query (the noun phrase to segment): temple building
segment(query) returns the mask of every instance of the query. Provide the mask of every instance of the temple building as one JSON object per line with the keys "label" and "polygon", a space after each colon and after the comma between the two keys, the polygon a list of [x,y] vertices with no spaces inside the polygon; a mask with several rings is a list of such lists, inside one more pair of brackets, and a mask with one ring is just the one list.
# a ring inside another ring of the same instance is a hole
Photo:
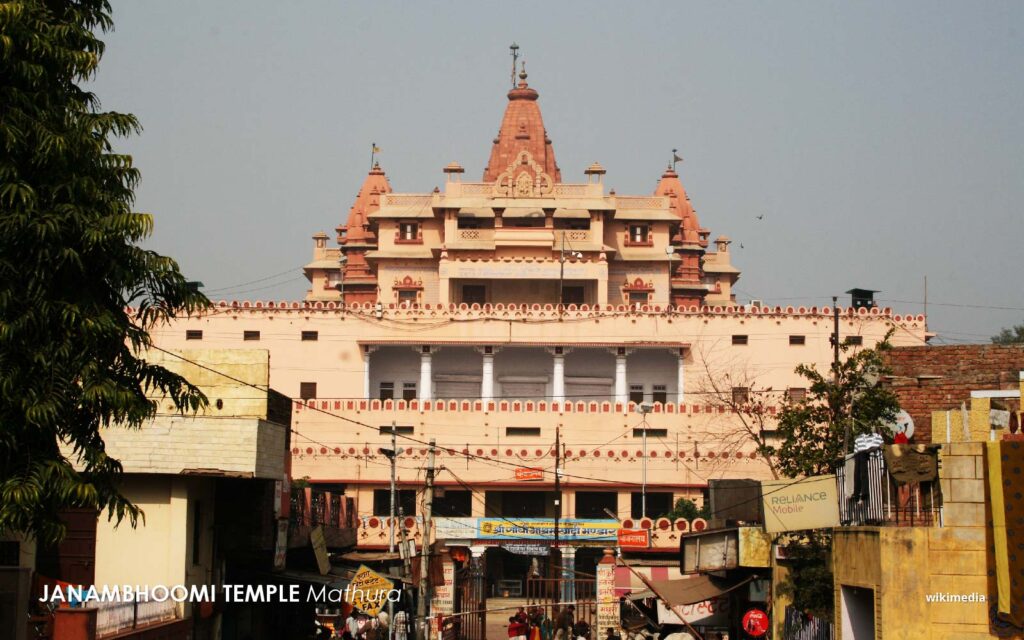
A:
{"label": "temple building", "polygon": [[[565,182],[541,114],[538,95],[523,72],[513,87],[480,182],[470,182],[457,161],[443,166],[444,184],[432,193],[397,193],[381,165],[373,165],[330,247],[327,233],[314,234],[313,260],[304,268],[311,285],[304,301],[220,301],[202,315],[179,320],[155,333],[156,344],[169,349],[268,349],[273,387],[293,397],[290,473],[314,487],[353,499],[359,515],[358,545],[361,550],[385,550],[391,541],[389,448],[392,426],[397,434],[397,479],[404,534],[422,543],[422,494],[430,440],[437,442],[433,536],[485,571],[490,592],[520,592],[534,557],[543,563],[555,539],[555,516],[563,568],[592,572],[603,547],[619,543],[618,530],[646,531],[631,552],[654,560],[647,569],[657,578],[676,577],[680,533],[705,526],[701,519],[666,518],[679,498],[702,502],[710,478],[768,478],[772,474],[732,407],[757,402],[775,407],[804,396],[806,382],[793,371],[801,363],[827,370],[832,358],[833,308],[738,305],[733,292],[741,271],[732,265],[728,237],[711,240],[673,166],[665,168],[653,194],[624,195],[606,188],[601,164],[580,167],[581,182]],[[880,308],[870,302],[840,309],[840,336],[854,347],[874,345],[890,332],[895,345],[923,345],[929,336],[924,316]]]}
{"label": "temple building", "polygon": [[585,182],[564,184],[540,111],[537,91],[528,85],[524,71],[519,84],[508,93],[508,104],[480,183],[464,181],[464,168],[455,161],[444,167],[445,190],[422,194],[395,193],[382,169],[376,164],[368,174],[345,223],[337,228],[337,247],[328,247],[326,234],[315,235],[314,260],[304,268],[312,286],[306,299],[417,305],[428,304],[477,304],[653,305],[686,308],[735,302],[731,289],[741,273],[730,264],[728,237],[719,237],[709,252],[709,230],[700,227],[695,211],[677,173],[669,165],[652,195],[619,195],[604,188],[605,169],[596,161],[584,170]]}

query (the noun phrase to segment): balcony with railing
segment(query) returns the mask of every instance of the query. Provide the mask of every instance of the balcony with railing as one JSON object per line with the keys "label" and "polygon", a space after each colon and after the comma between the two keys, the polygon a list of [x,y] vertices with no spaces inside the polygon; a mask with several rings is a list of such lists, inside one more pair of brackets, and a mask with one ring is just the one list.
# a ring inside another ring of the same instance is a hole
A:
{"label": "balcony with railing", "polygon": [[289,548],[301,547],[309,544],[309,533],[313,528],[322,527],[328,547],[347,547],[355,544],[355,531],[358,522],[355,499],[336,493],[306,487],[293,489],[290,496],[289,527]]}
{"label": "balcony with railing", "polygon": [[[933,470],[937,469],[937,452],[933,449],[912,450],[908,447],[915,459],[906,463],[906,457],[889,456],[890,463],[895,459],[900,468],[892,469],[887,463],[883,448],[876,448],[854,455],[848,464],[839,467],[836,473],[841,524],[845,526],[941,526],[942,494],[936,471],[928,471],[929,464]],[[907,480],[915,475],[901,467],[912,466],[919,470],[917,475],[925,479],[917,481]]]}

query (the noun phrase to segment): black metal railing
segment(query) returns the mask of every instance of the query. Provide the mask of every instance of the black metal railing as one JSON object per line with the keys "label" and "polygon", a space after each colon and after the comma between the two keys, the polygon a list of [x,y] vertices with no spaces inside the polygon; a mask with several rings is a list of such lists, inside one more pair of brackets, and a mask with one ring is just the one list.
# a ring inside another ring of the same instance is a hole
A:
{"label": "black metal railing", "polygon": [[831,620],[820,619],[804,613],[791,606],[786,606],[784,615],[783,640],[833,640],[835,636],[834,624]]}
{"label": "black metal railing", "polygon": [[841,524],[848,526],[872,525],[909,526],[931,526],[940,524],[939,520],[941,497],[938,481],[897,483],[886,467],[882,449],[876,448],[863,453],[860,463],[865,467],[858,468],[855,461],[852,475],[843,464],[836,470],[840,517]]}

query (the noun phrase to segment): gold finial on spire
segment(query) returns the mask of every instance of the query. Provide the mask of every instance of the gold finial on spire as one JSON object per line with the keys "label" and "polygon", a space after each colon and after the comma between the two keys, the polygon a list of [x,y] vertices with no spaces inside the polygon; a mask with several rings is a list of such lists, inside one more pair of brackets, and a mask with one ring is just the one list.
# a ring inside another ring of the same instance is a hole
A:
{"label": "gold finial on spire", "polygon": [[525,58],[524,56],[521,66],[521,70],[519,74],[519,77],[521,81],[521,85],[525,86],[526,84],[527,74],[525,66]]}

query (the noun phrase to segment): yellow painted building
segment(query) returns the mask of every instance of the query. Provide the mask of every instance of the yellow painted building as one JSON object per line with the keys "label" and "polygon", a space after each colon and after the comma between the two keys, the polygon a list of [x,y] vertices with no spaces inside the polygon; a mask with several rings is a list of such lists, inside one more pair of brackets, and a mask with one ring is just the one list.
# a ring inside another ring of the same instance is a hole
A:
{"label": "yellow painted building", "polygon": [[845,640],[977,639],[1022,637],[1024,629],[1005,622],[996,615],[998,594],[996,556],[998,529],[993,529],[990,466],[1000,461],[991,459],[1007,432],[995,425],[990,411],[993,398],[1013,399],[1018,402],[1024,393],[1024,384],[1015,391],[973,391],[970,405],[963,410],[934,412],[932,418],[933,441],[940,444],[939,472],[942,500],[940,520],[929,526],[859,526],[834,529],[833,563],[836,597],[836,637]]}

